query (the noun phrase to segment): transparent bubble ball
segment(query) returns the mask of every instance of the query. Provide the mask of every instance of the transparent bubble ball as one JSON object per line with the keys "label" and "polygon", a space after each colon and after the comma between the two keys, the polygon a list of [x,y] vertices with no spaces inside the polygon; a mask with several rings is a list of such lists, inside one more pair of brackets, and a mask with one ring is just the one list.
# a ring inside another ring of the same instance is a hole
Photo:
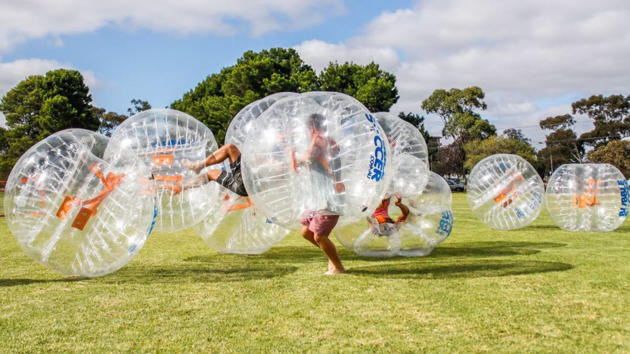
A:
{"label": "transparent bubble ball", "polygon": [[246,198],[226,190],[222,198],[217,202],[221,207],[193,228],[201,237],[211,249],[221,253],[242,254],[260,254],[265,252],[288,235],[289,230],[272,222],[261,213],[257,209],[253,204],[249,203]]}
{"label": "transparent bubble ball", "polygon": [[[195,188],[187,189],[179,193],[174,193],[170,190],[159,186],[168,185],[180,186],[205,175],[203,170],[199,175],[182,165],[183,160],[199,161],[203,160],[218,148],[214,135],[206,126],[188,114],[173,109],[151,109],[137,114],[127,119],[114,130],[105,154],[105,159],[115,159],[127,169],[131,169],[138,165],[150,166],[148,173],[140,182],[147,193],[153,195],[157,201],[158,209],[157,231],[172,232],[186,229],[202,221],[214,210],[221,189],[217,183],[205,183]],[[208,168],[225,168],[224,165],[215,165]]]}
{"label": "transparent bubble ball", "polygon": [[[409,214],[406,220],[393,226],[380,224],[373,218],[339,228],[335,231],[335,235],[341,244],[358,254],[369,257],[384,257],[401,256],[414,257],[427,255],[450,235],[453,226],[452,203],[452,196],[449,186],[443,178],[435,173],[429,172],[428,180],[424,187],[415,194],[403,196],[402,201],[409,209]],[[387,211],[394,221],[401,215],[401,211],[394,203],[394,196]],[[378,225],[378,230],[368,224]]]}
{"label": "transparent bubble ball", "polygon": [[225,139],[225,144],[234,144],[241,150],[248,136],[252,131],[252,122],[277,101],[283,98],[298,95],[297,93],[289,92],[280,92],[278,93],[272,94],[251,103],[246,106],[236,114],[230,123],[226,132]]}
{"label": "transparent bubble ball", "polygon": [[[418,128],[389,112],[381,112],[373,114],[374,116],[383,129],[389,141],[392,150],[391,159],[393,170],[393,174],[391,183],[388,193],[393,194],[397,193],[405,195],[407,189],[412,193],[417,193],[422,190],[427,181],[429,173],[428,164],[428,150],[424,139]],[[422,169],[423,173],[418,169]]]}
{"label": "transparent bubble ball", "polygon": [[418,128],[389,112],[379,112],[373,114],[377,121],[382,127],[390,142],[392,149],[392,154],[394,157],[400,155],[410,155],[424,161],[425,165],[428,165],[428,150],[427,145],[423,137]]}
{"label": "transparent bubble ball", "polygon": [[391,167],[389,161],[390,149],[381,127],[362,104],[346,94],[326,92],[315,92],[284,98],[275,103],[254,121],[252,129],[258,133],[249,135],[242,152],[244,181],[252,202],[272,222],[291,229],[300,228],[299,220],[315,212],[341,215],[340,224],[353,222],[368,215],[378,204],[389,183]]}
{"label": "transparent bubble ball", "polygon": [[137,182],[146,171],[140,164],[133,169],[120,168],[115,161],[106,161],[101,158],[109,141],[106,137],[91,131],[79,129],[68,129],[51,135],[30,148],[15,165],[6,184],[4,207],[9,228],[26,254],[41,264],[64,275],[92,277],[104,275],[115,271],[127,264],[142,247],[151,231],[156,217],[156,211],[153,198],[142,193]]}
{"label": "transparent bubble ball", "polygon": [[525,227],[534,221],[542,209],[543,203],[544,185],[542,180],[534,168],[526,160],[519,156],[511,154],[497,154],[486,157],[476,164],[469,175],[467,187],[467,197],[468,203],[474,215],[485,224],[494,229],[509,230]]}
{"label": "transparent bubble ball", "polygon": [[628,182],[620,171],[615,167],[609,164],[565,164],[556,169],[549,180],[545,196],[548,211],[552,219],[560,228],[570,231],[611,231],[617,229],[624,221],[628,214],[629,205]]}

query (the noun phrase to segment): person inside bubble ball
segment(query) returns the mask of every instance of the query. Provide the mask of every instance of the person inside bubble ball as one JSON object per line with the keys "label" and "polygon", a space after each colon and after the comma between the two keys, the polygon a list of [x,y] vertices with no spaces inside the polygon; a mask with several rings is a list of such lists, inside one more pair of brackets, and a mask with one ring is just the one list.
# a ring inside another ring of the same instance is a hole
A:
{"label": "person inside bubble ball", "polygon": [[327,135],[324,115],[315,113],[308,116],[306,121],[310,136],[310,144],[302,158],[296,157],[295,151],[291,150],[291,164],[293,171],[297,172],[300,165],[308,166],[311,177],[308,196],[305,204],[309,210],[305,211],[300,222],[303,226],[301,232],[302,236],[325,253],[328,259],[328,269],[326,275],[340,274],[345,272],[337,250],[333,242],[329,240],[329,236],[339,219],[341,212],[342,196],[346,186],[339,180],[338,169],[340,164],[339,157],[339,148],[336,142]]}
{"label": "person inside bubble ball", "polygon": [[391,196],[386,196],[381,202],[372,214],[372,217],[368,217],[367,221],[372,233],[378,236],[389,236],[400,229],[401,224],[405,222],[410,212],[408,207],[404,204],[402,202],[400,195],[396,195],[395,205],[401,210],[402,214],[395,220],[390,217],[388,210],[391,200]]}
{"label": "person inside bubble ball", "polygon": [[158,188],[171,190],[172,192],[177,194],[185,190],[199,186],[210,181],[214,181],[231,191],[243,197],[248,196],[243,180],[241,170],[241,154],[239,149],[233,144],[226,144],[213,153],[204,160],[195,162],[185,159],[181,161],[182,165],[198,174],[206,167],[217,164],[229,159],[230,165],[230,171],[214,169],[208,170],[205,174],[183,184],[175,184],[171,183],[158,185]]}

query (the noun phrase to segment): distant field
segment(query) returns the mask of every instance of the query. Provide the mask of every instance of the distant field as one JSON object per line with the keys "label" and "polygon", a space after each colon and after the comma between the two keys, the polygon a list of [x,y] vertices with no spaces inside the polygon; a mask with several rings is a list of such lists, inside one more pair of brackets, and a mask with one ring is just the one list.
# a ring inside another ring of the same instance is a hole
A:
{"label": "distant field", "polygon": [[335,277],[322,276],[327,263],[321,252],[293,233],[271,251],[259,256],[221,255],[211,251],[193,231],[152,235],[139,255],[119,272],[97,279],[67,279],[37,265],[22,253],[7,228],[5,218],[0,219],[0,351],[170,351],[181,352],[214,351],[248,352],[257,351],[463,351],[630,352],[630,221],[611,233],[569,233],[554,227],[545,210],[532,226],[516,231],[494,231],[479,223],[470,213],[463,193],[454,194],[454,228],[451,237],[426,258],[369,259],[340,248],[348,274]]}

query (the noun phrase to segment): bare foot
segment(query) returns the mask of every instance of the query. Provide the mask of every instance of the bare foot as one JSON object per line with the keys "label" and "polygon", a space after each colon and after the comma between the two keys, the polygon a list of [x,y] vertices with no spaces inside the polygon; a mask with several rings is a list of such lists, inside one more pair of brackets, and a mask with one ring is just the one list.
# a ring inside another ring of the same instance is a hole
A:
{"label": "bare foot", "polygon": [[191,161],[187,159],[182,159],[181,161],[182,165],[190,170],[191,170],[197,174],[201,173],[200,172],[203,168],[204,167],[203,164]]}
{"label": "bare foot", "polygon": [[341,268],[341,269],[332,267],[334,268],[328,270],[328,271],[323,274],[328,275],[336,275],[340,274],[345,273],[345,269]]}

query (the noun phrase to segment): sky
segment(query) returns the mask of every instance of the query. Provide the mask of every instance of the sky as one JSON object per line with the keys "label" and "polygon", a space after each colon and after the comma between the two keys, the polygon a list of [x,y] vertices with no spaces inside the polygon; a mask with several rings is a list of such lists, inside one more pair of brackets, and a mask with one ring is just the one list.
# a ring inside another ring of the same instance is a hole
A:
{"label": "sky", "polygon": [[[332,61],[366,64],[373,61],[396,76],[400,99],[389,111],[423,113],[419,104],[436,89],[464,88],[475,84],[485,90],[488,109],[481,114],[501,131],[508,128],[520,128],[539,148],[546,134],[538,126],[539,121],[549,116],[571,113],[570,103],[593,94],[630,94],[630,25],[630,0],[530,0],[526,1],[464,0],[373,1],[347,0],[162,0],[92,0],[3,0],[0,4],[0,97],[26,77],[58,68],[72,68],[81,71],[92,93],[94,105],[123,114],[134,97],[146,100],[154,107],[167,107],[207,76],[235,63],[244,51],[281,47],[294,47],[305,62],[318,71]],[[443,125],[439,118],[429,115],[426,120],[429,131],[439,137]],[[588,118],[577,116],[576,130],[581,133],[592,128]]]}

